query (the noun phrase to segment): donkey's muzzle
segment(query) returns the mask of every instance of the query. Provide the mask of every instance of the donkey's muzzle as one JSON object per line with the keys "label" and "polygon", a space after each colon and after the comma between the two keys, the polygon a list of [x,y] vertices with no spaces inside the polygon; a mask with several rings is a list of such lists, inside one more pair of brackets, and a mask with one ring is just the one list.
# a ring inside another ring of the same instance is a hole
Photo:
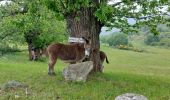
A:
{"label": "donkey's muzzle", "polygon": [[87,59],[90,55],[90,48],[86,48],[85,51],[85,55]]}

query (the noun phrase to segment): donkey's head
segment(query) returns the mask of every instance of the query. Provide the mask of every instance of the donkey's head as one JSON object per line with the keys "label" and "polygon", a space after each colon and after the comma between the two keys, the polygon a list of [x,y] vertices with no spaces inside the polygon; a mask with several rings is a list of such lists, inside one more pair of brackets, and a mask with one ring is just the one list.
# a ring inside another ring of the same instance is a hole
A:
{"label": "donkey's head", "polygon": [[85,56],[88,57],[90,56],[91,48],[91,39],[89,37],[88,39],[84,37],[81,38],[85,41],[84,44],[85,52]]}

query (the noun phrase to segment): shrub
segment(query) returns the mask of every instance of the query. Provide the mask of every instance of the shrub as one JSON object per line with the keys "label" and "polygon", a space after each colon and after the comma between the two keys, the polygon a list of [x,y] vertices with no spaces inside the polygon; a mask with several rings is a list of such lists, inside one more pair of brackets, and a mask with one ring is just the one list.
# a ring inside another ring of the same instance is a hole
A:
{"label": "shrub", "polygon": [[127,45],[128,43],[128,38],[126,34],[118,33],[117,33],[113,35],[108,39],[108,42],[109,46],[114,46]]}
{"label": "shrub", "polygon": [[0,43],[0,48],[1,46],[0,51],[0,56],[7,53],[12,52],[17,52],[21,51],[16,45],[12,46],[7,45],[9,44],[4,44]]}
{"label": "shrub", "polygon": [[149,34],[146,38],[144,42],[145,42],[145,44],[153,46],[159,46],[170,47],[170,39],[168,34],[162,34],[158,36],[158,35]]}
{"label": "shrub", "polygon": [[144,39],[145,44],[149,45],[153,45],[155,41],[156,42],[159,42],[160,41],[160,37],[157,35],[152,34],[148,34],[145,40]]}
{"label": "shrub", "polygon": [[162,38],[159,43],[159,46],[163,46],[170,47],[170,39],[168,38]]}
{"label": "shrub", "polygon": [[120,49],[127,50],[129,49],[127,45],[117,45],[116,47]]}

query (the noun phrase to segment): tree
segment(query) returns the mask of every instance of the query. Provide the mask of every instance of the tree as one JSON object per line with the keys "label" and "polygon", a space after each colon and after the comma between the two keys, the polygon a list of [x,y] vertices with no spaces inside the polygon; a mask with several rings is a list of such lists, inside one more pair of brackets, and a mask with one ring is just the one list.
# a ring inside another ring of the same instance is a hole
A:
{"label": "tree", "polygon": [[22,44],[24,39],[22,34],[20,34],[20,32],[19,28],[17,28],[15,24],[14,24],[17,20],[21,18],[20,15],[14,16],[13,15],[15,11],[19,11],[19,7],[15,4],[9,4],[11,5],[1,6],[0,7],[0,31],[1,29],[0,34],[0,40],[1,50],[7,53],[7,51],[9,52],[14,50],[15,51],[14,49],[18,49],[17,47],[18,43],[22,42]]}
{"label": "tree", "polygon": [[115,46],[116,47],[122,45],[128,45],[128,38],[126,34],[120,33],[113,33],[115,34],[111,34],[107,41],[110,47],[111,46]]}
{"label": "tree", "polygon": [[[157,34],[156,27],[156,23],[164,22],[163,18],[166,13],[161,11],[160,9],[161,9],[163,5],[169,5],[170,4],[168,0],[147,0],[149,1],[143,0],[122,0],[118,2],[114,2],[112,5],[108,5],[108,0],[44,0],[45,5],[50,9],[56,12],[56,15],[60,16],[59,17],[59,18],[63,18],[66,20],[67,24],[67,28],[71,37],[80,37],[84,36],[87,37],[91,37],[92,43],[91,48],[92,50],[90,60],[94,61],[94,71],[97,72],[99,71],[100,67],[99,52],[100,48],[99,37],[100,31],[102,26],[107,26],[111,28],[114,27],[118,28],[125,33],[131,32],[132,31],[136,31],[138,27],[145,24],[149,26],[151,31],[156,34]],[[134,25],[129,25],[128,21],[128,18],[132,18],[136,19],[136,24]]]}
{"label": "tree", "polygon": [[[32,0],[29,1],[25,0],[11,0],[13,1],[11,4],[3,6],[0,6],[0,11],[2,20],[0,20],[0,36],[1,40],[8,40],[8,42],[12,40],[13,39],[12,43],[14,43],[14,41],[21,42],[21,41],[18,40],[22,40],[22,42],[22,43],[26,41],[27,45],[28,43],[29,59],[33,58],[31,56],[31,48],[29,47],[34,46],[32,47],[36,48],[36,51],[39,52],[39,48],[42,48],[55,41],[59,42],[63,42],[67,37],[66,32],[65,22],[56,20],[54,12],[50,11],[43,5],[37,0],[38,1]],[[24,39],[26,40],[24,41],[23,41]]]}

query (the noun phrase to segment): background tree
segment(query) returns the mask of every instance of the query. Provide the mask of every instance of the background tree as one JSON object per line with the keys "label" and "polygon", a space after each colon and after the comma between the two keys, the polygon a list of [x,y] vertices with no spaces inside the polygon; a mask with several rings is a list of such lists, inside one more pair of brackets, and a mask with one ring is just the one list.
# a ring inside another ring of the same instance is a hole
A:
{"label": "background tree", "polygon": [[[13,0],[13,1],[11,4],[3,6],[0,7],[1,16],[2,20],[0,22],[0,29],[2,30],[0,33],[1,42],[2,41],[7,41],[5,40],[11,41],[11,43],[7,42],[10,44],[13,43],[17,41],[17,44],[22,43],[23,43],[25,39],[28,46],[29,54],[31,49],[30,46],[31,45],[38,50],[40,48],[42,48],[46,46],[52,42],[63,42],[67,37],[66,31],[65,22],[57,20],[54,12],[50,11],[43,5],[37,0],[37,1],[31,0],[33,1],[17,0]],[[31,59],[31,55],[30,54],[29,59]]]}
{"label": "background tree", "polygon": [[107,42],[109,45],[110,46],[114,46],[117,47],[115,46],[126,45],[127,47],[128,43],[128,38],[126,34],[122,33],[113,33],[115,34],[111,34],[107,41]]}

